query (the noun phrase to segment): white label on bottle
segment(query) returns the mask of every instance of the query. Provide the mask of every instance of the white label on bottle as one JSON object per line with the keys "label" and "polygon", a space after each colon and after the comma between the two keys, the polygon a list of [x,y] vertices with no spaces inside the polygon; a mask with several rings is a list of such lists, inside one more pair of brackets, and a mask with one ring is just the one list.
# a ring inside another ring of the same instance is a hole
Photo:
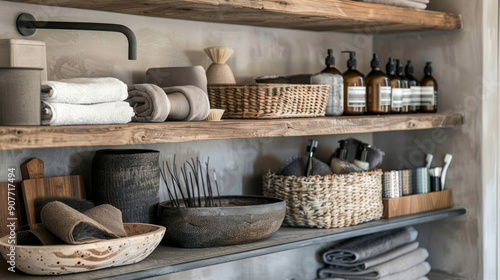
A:
{"label": "white label on bottle", "polygon": [[348,87],[347,106],[350,107],[365,107],[366,105],[366,87],[362,86],[350,86]]}
{"label": "white label on bottle", "polygon": [[433,106],[435,102],[434,89],[434,87],[432,86],[422,86],[421,89],[421,106]]}
{"label": "white label on bottle", "polygon": [[410,106],[420,106],[421,104],[421,87],[419,86],[411,86],[411,99]]}
{"label": "white label on bottle", "polygon": [[401,108],[403,104],[403,89],[401,88],[392,88],[392,100],[391,107],[394,108]]}
{"label": "white label on bottle", "polygon": [[403,106],[410,106],[411,102],[411,100],[412,92],[410,88],[403,88],[402,91],[402,98]]}
{"label": "white label on bottle", "polygon": [[387,86],[383,86],[379,85],[380,101],[380,106],[390,106],[391,104],[391,87]]}
{"label": "white label on bottle", "polygon": [[434,92],[434,105],[437,106],[438,106],[438,92],[436,89]]}

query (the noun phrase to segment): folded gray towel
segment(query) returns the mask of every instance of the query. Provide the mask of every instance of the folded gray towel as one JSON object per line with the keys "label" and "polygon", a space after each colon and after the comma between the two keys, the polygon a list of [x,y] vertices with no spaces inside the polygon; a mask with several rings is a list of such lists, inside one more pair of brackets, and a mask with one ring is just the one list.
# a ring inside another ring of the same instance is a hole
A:
{"label": "folded gray towel", "polygon": [[407,227],[389,231],[372,234],[353,239],[331,250],[326,251],[323,255],[323,259],[324,263],[334,265],[359,262],[382,254],[400,246],[416,240],[418,233],[413,227]]}
{"label": "folded gray towel", "polygon": [[429,280],[429,278],[425,276],[421,276],[423,277],[420,277],[414,280]]}
{"label": "folded gray towel", "polygon": [[210,106],[208,96],[203,90],[196,86],[190,85],[185,86],[167,87],[163,88],[172,105],[169,115],[167,119],[170,120],[198,121],[205,120],[208,116],[210,110]]}
{"label": "folded gray towel", "polygon": [[125,100],[133,107],[135,115],[131,120],[138,122],[164,122],[170,113],[171,105],[170,101],[163,89],[156,85],[152,84],[136,84],[128,87],[128,99]]}
{"label": "folded gray towel", "polygon": [[201,66],[190,66],[186,67],[174,67],[152,68],[148,69],[145,76],[144,81],[146,83],[155,84],[163,88],[166,87],[174,87],[179,86],[192,85],[197,87],[203,90],[203,92],[207,93],[207,79],[205,69]]}
{"label": "folded gray towel", "polygon": [[363,271],[369,268],[389,261],[397,258],[404,255],[417,249],[419,245],[419,243],[415,241],[396,248],[395,249],[378,256],[360,262],[349,264],[341,264],[333,266],[332,267],[338,270],[341,270],[349,272]]}
{"label": "folded gray towel", "polygon": [[[339,277],[356,280],[357,279],[386,279],[383,277],[388,277],[408,270],[425,261],[429,254],[425,248],[419,248],[407,254],[387,262],[375,266],[362,271],[351,272],[330,267],[325,268],[320,270],[319,273],[320,278]],[[414,279],[426,274],[422,274],[409,277],[405,274],[405,277],[401,278],[389,278],[392,279]]]}
{"label": "folded gray towel", "polygon": [[421,9],[423,10],[427,8],[427,5],[419,1],[417,2],[413,0],[356,0],[361,2],[372,3],[381,4],[395,6],[404,7],[408,8]]}
{"label": "folded gray towel", "polygon": [[[378,279],[381,280],[393,280],[412,279],[419,279],[424,276],[428,274],[430,272],[431,268],[428,262],[423,262],[419,264],[410,268],[410,269],[391,275]],[[428,280],[426,276],[423,278]]]}

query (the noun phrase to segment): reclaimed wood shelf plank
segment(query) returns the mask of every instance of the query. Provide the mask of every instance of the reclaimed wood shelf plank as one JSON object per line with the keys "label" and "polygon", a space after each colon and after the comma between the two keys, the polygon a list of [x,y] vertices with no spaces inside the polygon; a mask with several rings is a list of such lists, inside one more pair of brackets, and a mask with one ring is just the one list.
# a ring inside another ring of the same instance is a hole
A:
{"label": "reclaimed wood shelf plank", "polygon": [[9,150],[35,148],[48,148],[86,146],[107,146],[185,142],[207,140],[241,139],[246,138],[303,136],[365,133],[405,130],[410,130],[455,127],[463,124],[463,114],[401,114],[399,115],[369,116],[355,116],[279,119],[258,120],[240,119],[225,119],[219,122],[210,122],[206,121],[196,122],[135,123],[119,125],[51,126],[0,126],[0,150]]}
{"label": "reclaimed wood shelf plank", "polygon": [[420,10],[346,0],[234,0],[230,1],[212,0],[176,0],[172,1],[154,0],[111,0],[89,1],[74,0],[56,1],[34,0],[8,0],[8,1],[64,7],[103,11],[146,16],[208,22],[233,24],[314,31],[328,31],[373,34],[435,30],[450,30],[462,28],[462,21],[460,16],[452,13],[448,13],[424,10]]}
{"label": "reclaimed wood shelf plank", "polygon": [[70,275],[51,276],[32,276],[21,273],[13,273],[7,270],[7,262],[0,262],[0,278],[5,279],[20,280],[24,279],[29,280],[47,279],[62,280],[111,279],[125,280],[149,278],[192,269],[269,254],[308,246],[332,243],[350,238],[397,228],[442,220],[466,214],[465,208],[448,209],[407,216],[390,219],[383,219],[343,228],[327,229],[295,228],[283,227],[274,235],[264,240],[252,243],[214,248],[192,249],[175,248],[160,244],[153,253],[144,260],[137,264]]}

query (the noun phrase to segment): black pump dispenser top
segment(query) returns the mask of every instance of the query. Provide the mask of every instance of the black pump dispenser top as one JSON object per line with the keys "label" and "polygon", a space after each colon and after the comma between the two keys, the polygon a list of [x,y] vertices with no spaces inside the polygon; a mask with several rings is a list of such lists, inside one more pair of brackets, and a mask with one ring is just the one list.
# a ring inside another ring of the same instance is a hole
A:
{"label": "black pump dispenser top", "polygon": [[328,54],[325,60],[325,64],[328,66],[332,66],[335,65],[335,57],[333,55],[333,49],[328,49]]}
{"label": "black pump dispenser top", "polygon": [[346,140],[341,140],[340,143],[339,159],[345,160],[347,157],[348,146],[349,142]]}
{"label": "black pump dispenser top", "polygon": [[406,74],[409,75],[413,76],[414,70],[414,68],[413,68],[411,60],[408,60],[405,69]]}
{"label": "black pump dispenser top", "polygon": [[349,53],[349,60],[348,58],[347,65],[348,69],[356,69],[357,67],[356,52],[354,51],[342,51],[342,53]]}
{"label": "black pump dispenser top", "polygon": [[431,67],[432,62],[426,62],[426,65],[424,69],[424,74],[427,76],[431,76],[432,74],[432,65]]}
{"label": "black pump dispenser top", "polygon": [[400,59],[396,59],[395,61],[396,67],[396,72],[398,76],[403,77],[405,76],[404,67]]}
{"label": "black pump dispenser top", "polygon": [[377,54],[373,54],[373,59],[371,61],[371,65],[372,69],[377,68],[381,69],[381,64],[379,58]]}
{"label": "black pump dispenser top", "polygon": [[396,66],[395,62],[393,58],[389,58],[389,60],[387,64],[386,65],[386,71],[388,75],[395,75],[396,73]]}

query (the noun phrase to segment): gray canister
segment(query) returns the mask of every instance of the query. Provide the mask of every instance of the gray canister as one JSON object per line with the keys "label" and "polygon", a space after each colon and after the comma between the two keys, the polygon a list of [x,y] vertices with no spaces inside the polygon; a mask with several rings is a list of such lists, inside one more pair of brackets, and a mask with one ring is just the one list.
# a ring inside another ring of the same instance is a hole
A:
{"label": "gray canister", "polygon": [[41,85],[41,71],[44,69],[38,68],[6,67],[0,67],[0,125],[41,125],[41,103],[40,99]]}
{"label": "gray canister", "polygon": [[429,193],[430,191],[430,180],[429,169],[426,167],[422,167],[420,168],[416,168],[414,171],[414,186],[413,190],[415,194],[420,194]]}
{"label": "gray canister", "polygon": [[92,183],[91,194],[93,201],[97,204],[110,204],[121,210],[124,223],[153,223],[159,198],[160,171],[159,170],[159,151],[134,149],[124,150],[108,150],[98,150],[95,155],[92,162]]}
{"label": "gray canister", "polygon": [[387,171],[383,173],[383,198],[397,198],[402,196],[401,174],[401,172],[399,171]]}
{"label": "gray canister", "polygon": [[413,174],[412,170],[403,170],[401,171],[402,177],[402,181],[401,179],[402,187],[402,192],[403,196],[412,195],[413,193]]}

